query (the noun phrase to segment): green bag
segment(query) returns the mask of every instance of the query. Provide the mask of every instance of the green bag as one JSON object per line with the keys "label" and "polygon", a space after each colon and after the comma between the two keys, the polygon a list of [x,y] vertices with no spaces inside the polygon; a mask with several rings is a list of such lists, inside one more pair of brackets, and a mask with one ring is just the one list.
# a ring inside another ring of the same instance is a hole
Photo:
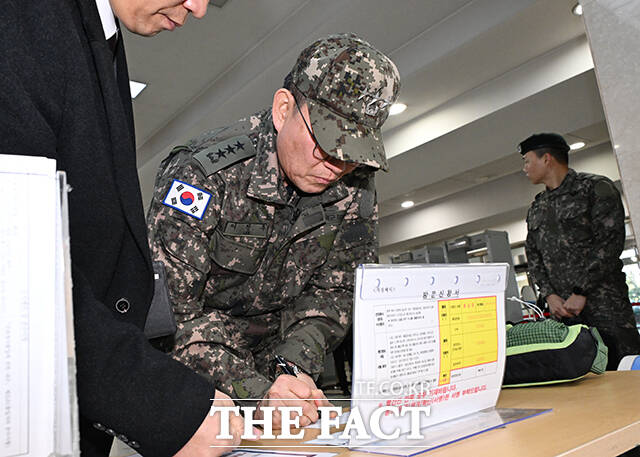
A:
{"label": "green bag", "polygon": [[544,385],[572,381],[583,377],[590,372],[601,374],[606,370],[608,350],[596,328],[580,324],[568,326],[555,320],[540,320],[542,321],[524,322],[512,325],[508,323],[506,331],[506,364],[502,387],[519,387]]}

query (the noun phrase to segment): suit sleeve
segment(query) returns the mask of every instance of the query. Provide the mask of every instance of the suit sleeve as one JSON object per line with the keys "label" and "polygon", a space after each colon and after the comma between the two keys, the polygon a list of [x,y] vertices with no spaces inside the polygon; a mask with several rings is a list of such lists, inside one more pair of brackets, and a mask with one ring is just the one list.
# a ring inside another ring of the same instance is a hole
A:
{"label": "suit sleeve", "polygon": [[106,307],[94,297],[90,287],[80,271],[73,269],[74,322],[77,360],[78,394],[80,398],[91,398],[93,401],[84,401],[81,410],[83,417],[98,426],[102,426],[139,443],[141,454],[161,457],[173,455],[187,442],[207,415],[214,395],[214,387],[206,380],[185,366],[151,347],[140,329],[133,325],[117,321]]}
{"label": "suit sleeve", "polygon": [[323,371],[325,354],[331,352],[340,344],[352,323],[352,315],[355,271],[359,264],[377,262],[378,255],[377,228],[378,216],[373,177],[371,177],[364,188],[360,189],[346,213],[326,261],[313,275],[302,295],[295,299],[294,304],[283,316],[285,331],[283,341],[275,348],[275,352],[299,366],[315,378]]}
{"label": "suit sleeve", "polygon": [[[152,347],[139,327],[117,320],[112,312],[97,297],[77,261],[72,267],[75,339],[77,359],[77,384],[81,418],[93,424],[99,424],[117,434],[121,434],[138,443],[142,454],[161,457],[173,455],[184,445],[197,429],[209,410],[214,389],[206,380]],[[0,18],[5,25],[0,32],[0,150],[3,154],[44,156],[58,160],[58,166],[64,170],[66,165],[60,151],[64,150],[62,112],[76,102],[65,99],[65,91],[73,85],[67,78],[64,56],[58,50],[66,47],[73,37],[68,17],[57,17],[65,10],[61,3],[31,2],[27,4],[12,1],[3,5]],[[88,178],[92,171],[91,150],[87,148],[86,169],[78,171]],[[80,100],[79,105],[90,111],[95,107]],[[77,74],[84,68],[75,68]]]}
{"label": "suit sleeve", "polygon": [[[140,328],[117,320],[104,304],[97,299],[78,265],[72,265],[75,339],[77,362],[77,383],[81,416],[92,423],[103,426],[140,444],[140,451],[147,455],[162,457],[173,455],[190,439],[208,413],[215,388],[202,377],[152,347]],[[56,157],[54,136],[44,134],[49,127],[45,123],[30,122],[22,123],[21,119],[41,119],[39,114],[24,110],[16,117],[8,116],[5,111],[0,118],[0,132],[3,153]],[[0,83],[0,91],[7,97],[6,84]],[[33,137],[40,137],[40,147],[34,147]],[[16,100],[26,108],[32,106],[26,101]],[[30,136],[28,126],[36,127],[36,131]]]}

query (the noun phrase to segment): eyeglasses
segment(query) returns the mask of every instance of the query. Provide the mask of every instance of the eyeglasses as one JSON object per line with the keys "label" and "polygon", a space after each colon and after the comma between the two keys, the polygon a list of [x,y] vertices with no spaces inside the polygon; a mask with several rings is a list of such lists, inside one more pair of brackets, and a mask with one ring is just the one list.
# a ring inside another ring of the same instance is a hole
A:
{"label": "eyeglasses", "polygon": [[[297,109],[303,121],[308,132],[314,143],[314,148],[312,152],[312,156],[317,160],[324,162],[330,161],[334,166],[341,167],[350,171],[357,168],[361,168],[361,165],[353,162],[349,162],[338,159],[331,156],[323,151],[311,129],[304,116],[298,103],[296,98],[293,97]],[[319,150],[319,154],[315,153]]]}
{"label": "eyeglasses", "polygon": [[297,109],[303,121],[308,132],[314,143],[314,148],[312,152],[313,157],[321,161],[325,161],[329,159],[329,155],[325,153],[323,155],[321,152],[320,156],[316,155],[316,151],[321,149],[318,142],[306,120],[303,114],[295,97],[294,96],[294,101]]}

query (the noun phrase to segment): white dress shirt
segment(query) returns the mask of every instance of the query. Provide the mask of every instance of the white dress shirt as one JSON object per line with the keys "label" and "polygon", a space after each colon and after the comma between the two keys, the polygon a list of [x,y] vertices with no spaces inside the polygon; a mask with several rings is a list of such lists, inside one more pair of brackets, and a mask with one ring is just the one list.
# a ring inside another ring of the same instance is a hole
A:
{"label": "white dress shirt", "polygon": [[95,0],[100,17],[104,32],[105,36],[107,40],[113,36],[118,31],[113,12],[109,2],[109,0]]}

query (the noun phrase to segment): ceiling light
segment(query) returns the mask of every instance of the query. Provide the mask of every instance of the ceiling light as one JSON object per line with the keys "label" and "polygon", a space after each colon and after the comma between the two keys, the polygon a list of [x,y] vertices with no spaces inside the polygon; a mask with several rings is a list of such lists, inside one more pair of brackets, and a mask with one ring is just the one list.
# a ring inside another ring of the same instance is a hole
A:
{"label": "ceiling light", "polygon": [[585,146],[585,142],[579,141],[574,143],[573,142],[570,146],[570,149],[573,150],[577,150],[582,148]]}
{"label": "ceiling light", "polygon": [[141,91],[147,87],[147,84],[131,80],[129,81],[130,85],[130,89],[131,95],[132,100],[136,98],[141,92]]}
{"label": "ceiling light", "polygon": [[578,3],[573,7],[572,12],[573,14],[577,16],[581,16],[583,13],[583,8],[581,4],[579,3]]}
{"label": "ceiling light", "polygon": [[401,205],[402,208],[410,208],[410,207],[414,206],[414,202],[410,200],[408,200],[401,203]]}
{"label": "ceiling light", "polygon": [[389,113],[391,115],[396,115],[401,113],[405,111],[407,107],[407,105],[402,103],[396,103],[391,106]]}

